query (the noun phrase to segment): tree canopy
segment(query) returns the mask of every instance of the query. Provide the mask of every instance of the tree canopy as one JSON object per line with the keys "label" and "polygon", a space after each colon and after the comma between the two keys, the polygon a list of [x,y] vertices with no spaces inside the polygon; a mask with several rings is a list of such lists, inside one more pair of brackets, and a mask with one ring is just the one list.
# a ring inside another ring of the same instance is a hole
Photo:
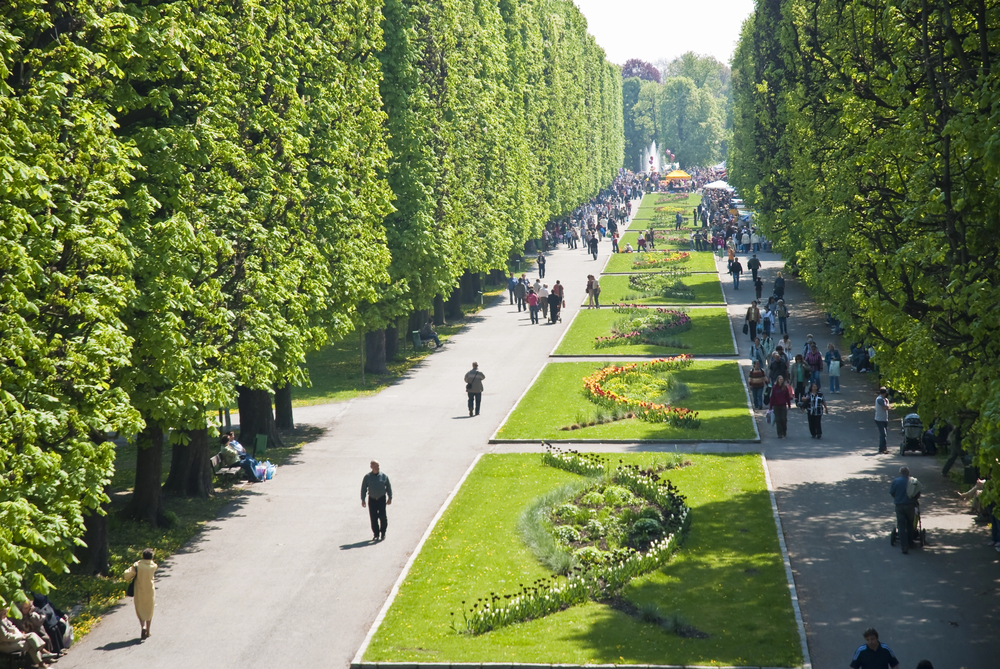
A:
{"label": "tree canopy", "polygon": [[114,465],[113,434],[125,435],[140,445],[128,517],[155,523],[164,522],[161,473],[165,443],[172,447],[168,491],[189,495],[211,494],[208,441],[217,427],[206,416],[238,399],[243,432],[275,434],[270,398],[275,391],[308,382],[307,353],[355,329],[372,334],[450,294],[468,277],[499,268],[540,234],[545,221],[571,211],[612,181],[623,161],[622,77],[587,32],[586,20],[570,0],[428,3],[411,0],[288,0],[221,3],[204,0],[65,0],[10,0],[0,10],[0,410],[0,607],[22,597],[24,588],[47,592],[46,576],[72,564],[87,522],[101,518]]}
{"label": "tree canopy", "polygon": [[995,186],[1000,170],[996,126],[1000,97],[997,70],[1000,54],[997,7],[979,2],[866,4],[808,0],[758,1],[754,14],[745,24],[733,62],[734,126],[729,177],[758,212],[760,223],[829,310],[843,320],[852,339],[873,344],[883,382],[913,402],[926,423],[936,418],[956,426],[983,474],[991,475],[985,499],[996,502],[1000,419],[1000,377],[997,360],[1000,324],[993,314],[998,303],[998,194]]}
{"label": "tree canopy", "polygon": [[671,150],[683,168],[712,164],[725,157],[727,126],[731,101],[729,68],[713,58],[689,52],[663,64],[658,72],[655,79],[634,74],[637,68],[623,67],[623,75],[627,77],[623,84],[623,118],[626,164],[632,170],[643,170],[642,155],[654,140],[662,151]]}

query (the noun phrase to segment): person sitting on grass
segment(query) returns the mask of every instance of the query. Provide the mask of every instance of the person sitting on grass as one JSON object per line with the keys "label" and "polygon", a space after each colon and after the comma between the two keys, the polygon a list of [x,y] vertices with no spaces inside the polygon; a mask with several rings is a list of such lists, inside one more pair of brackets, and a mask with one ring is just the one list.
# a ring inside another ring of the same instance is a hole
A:
{"label": "person sitting on grass", "polygon": [[422,342],[426,342],[432,340],[436,343],[436,348],[440,348],[441,344],[437,333],[433,328],[432,320],[428,318],[424,325],[419,329],[419,336]]}

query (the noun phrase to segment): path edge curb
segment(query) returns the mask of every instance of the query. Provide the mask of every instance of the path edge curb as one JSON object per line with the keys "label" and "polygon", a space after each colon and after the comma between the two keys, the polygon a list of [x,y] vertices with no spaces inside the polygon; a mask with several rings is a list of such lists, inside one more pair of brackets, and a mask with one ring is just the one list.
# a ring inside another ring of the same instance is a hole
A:
{"label": "path edge curb", "polygon": [[811,659],[809,654],[807,638],[793,574],[788,553],[773,486],[768,467],[766,456],[761,452],[761,460],[765,477],[765,481],[769,496],[787,581],[800,641],[803,660],[802,669],[812,669]]}
{"label": "path edge curb", "polygon": [[[442,516],[484,454],[480,452],[475,458],[437,512],[414,550],[411,554],[398,578],[391,589],[387,598],[351,663],[352,668],[361,665],[364,654],[383,621],[411,567]],[[367,663],[372,667],[377,663]]]}

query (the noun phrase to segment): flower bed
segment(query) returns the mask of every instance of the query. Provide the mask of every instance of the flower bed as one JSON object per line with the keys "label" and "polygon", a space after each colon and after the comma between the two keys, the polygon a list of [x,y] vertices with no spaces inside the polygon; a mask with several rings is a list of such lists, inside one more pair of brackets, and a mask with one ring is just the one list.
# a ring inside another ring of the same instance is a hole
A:
{"label": "flower bed", "polygon": [[[642,547],[622,546],[610,550],[582,549],[586,556],[581,565],[573,567],[565,580],[554,574],[547,578],[541,578],[511,594],[490,593],[489,597],[462,603],[462,632],[480,634],[508,625],[541,617],[590,600],[607,601],[619,596],[623,588],[631,579],[654,570],[666,563],[676,547],[680,534],[688,527],[689,511],[684,498],[669,481],[663,482],[654,470],[643,470],[636,466],[621,465],[613,471],[609,480],[600,480],[578,495],[579,502],[600,496],[600,501],[589,505],[595,507],[606,500],[615,509],[629,509],[637,517],[628,532],[629,541]],[[594,460],[581,454],[560,452],[543,456],[543,462],[570,471],[587,470],[594,466]],[[553,529],[558,534],[558,527],[571,528],[562,532],[569,536],[579,532],[570,523],[556,523]],[[653,524],[646,522],[654,513],[660,520],[654,521],[659,530],[648,533]],[[631,505],[656,511],[636,513]],[[619,515],[630,516],[622,510]],[[594,515],[592,508],[586,514]]]}
{"label": "flower bed", "polygon": [[636,297],[643,297],[656,296],[674,300],[694,300],[696,296],[694,290],[685,284],[680,277],[690,274],[682,269],[668,273],[662,274],[630,275],[628,279],[630,289],[640,292]]}
{"label": "flower bed", "polygon": [[632,269],[650,269],[674,266],[678,264],[688,262],[690,258],[690,252],[667,251],[663,252],[648,252],[640,255],[632,262]]}
{"label": "flower bed", "polygon": [[669,424],[676,427],[691,429],[699,428],[700,422],[697,412],[683,407],[678,407],[629,396],[603,387],[614,379],[628,380],[629,376],[635,377],[652,372],[671,372],[686,368],[691,364],[691,356],[684,355],[675,357],[619,366],[608,366],[583,379],[585,390],[589,398],[596,404],[610,408],[621,408],[631,411],[639,418],[649,422]]}
{"label": "flower bed", "polygon": [[617,346],[624,343],[649,344],[673,348],[687,348],[680,342],[667,337],[691,329],[691,318],[687,313],[673,309],[659,308],[648,308],[633,304],[617,304],[612,309],[613,313],[625,315],[612,325],[610,336],[595,336],[595,348],[603,348]]}

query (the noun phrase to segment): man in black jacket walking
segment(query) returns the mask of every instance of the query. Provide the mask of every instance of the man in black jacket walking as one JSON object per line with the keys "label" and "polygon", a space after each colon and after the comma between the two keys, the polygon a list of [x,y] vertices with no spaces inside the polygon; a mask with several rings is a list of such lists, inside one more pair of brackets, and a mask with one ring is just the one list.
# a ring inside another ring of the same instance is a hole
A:
{"label": "man in black jacket walking", "polygon": [[384,540],[387,526],[386,505],[391,504],[392,492],[390,481],[386,474],[380,472],[380,466],[378,461],[374,460],[370,462],[371,472],[364,476],[361,489],[361,500],[363,509],[367,506],[369,512],[374,541]]}

